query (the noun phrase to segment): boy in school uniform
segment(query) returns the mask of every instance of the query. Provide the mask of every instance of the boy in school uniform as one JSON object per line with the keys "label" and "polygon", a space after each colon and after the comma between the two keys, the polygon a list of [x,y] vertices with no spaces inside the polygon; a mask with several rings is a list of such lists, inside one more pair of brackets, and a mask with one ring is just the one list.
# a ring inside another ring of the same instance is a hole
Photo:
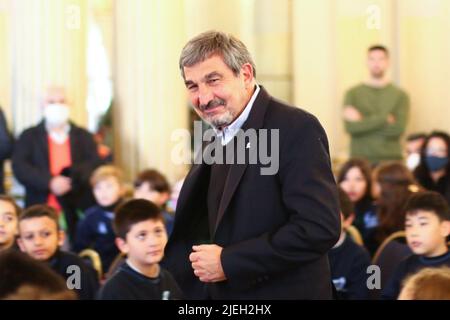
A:
{"label": "boy in school uniform", "polygon": [[82,300],[89,300],[94,298],[98,288],[98,281],[96,272],[79,257],[71,253],[62,251],[59,247],[64,243],[64,232],[58,227],[58,216],[56,210],[46,205],[34,205],[25,210],[21,215],[19,219],[19,236],[18,243],[21,250],[36,260],[44,262],[65,279],[69,289],[74,290]]}
{"label": "boy in school uniform", "polygon": [[16,203],[13,198],[5,195],[0,195],[0,252],[12,248],[17,248],[16,239],[18,232],[18,220],[21,210]]}
{"label": "boy in school uniform", "polygon": [[382,290],[382,299],[397,299],[401,290],[401,285],[406,278],[411,275],[416,273],[425,268],[436,268],[446,266],[450,266],[450,254],[447,242],[447,238],[450,233],[450,210],[446,201],[443,196],[436,192],[424,191],[412,195],[406,206],[405,227],[406,236],[408,245],[414,253],[400,263],[389,281],[387,286]]}
{"label": "boy in school uniform", "polygon": [[122,173],[120,169],[111,165],[98,167],[91,176],[91,183],[97,204],[86,211],[85,216],[78,224],[74,249],[77,253],[85,249],[90,248],[95,250],[100,256],[103,270],[107,271],[119,252],[115,244],[115,237],[112,225],[112,221],[114,217],[114,211],[121,202],[125,191]]}
{"label": "boy in school uniform", "polygon": [[342,228],[341,235],[338,241],[328,254],[329,258],[332,280],[337,291],[338,299],[345,300],[351,300],[368,299],[369,293],[366,283],[367,281],[367,268],[370,264],[370,257],[367,251],[362,247],[354,242],[344,229],[351,225],[355,217],[352,203],[346,193],[339,187],[339,194],[341,213],[341,224]]}
{"label": "boy in school uniform", "polygon": [[174,300],[183,298],[181,291],[171,274],[159,265],[164,253],[164,249],[167,242],[167,236],[160,208],[151,202],[143,199],[135,199],[125,203],[117,209],[114,220],[114,229],[116,233],[116,243],[121,252],[127,256],[126,261],[119,269],[105,284],[99,291],[99,300]]}

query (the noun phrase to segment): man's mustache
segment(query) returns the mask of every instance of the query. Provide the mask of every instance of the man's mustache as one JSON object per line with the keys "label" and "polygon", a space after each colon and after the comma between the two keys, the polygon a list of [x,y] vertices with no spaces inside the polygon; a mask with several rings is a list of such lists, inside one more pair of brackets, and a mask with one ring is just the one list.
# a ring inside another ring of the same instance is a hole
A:
{"label": "man's mustache", "polygon": [[226,105],[226,101],[222,99],[218,98],[217,98],[208,102],[207,104],[203,104],[199,105],[199,109],[202,111],[208,110],[209,109],[214,108],[218,106],[224,106]]}

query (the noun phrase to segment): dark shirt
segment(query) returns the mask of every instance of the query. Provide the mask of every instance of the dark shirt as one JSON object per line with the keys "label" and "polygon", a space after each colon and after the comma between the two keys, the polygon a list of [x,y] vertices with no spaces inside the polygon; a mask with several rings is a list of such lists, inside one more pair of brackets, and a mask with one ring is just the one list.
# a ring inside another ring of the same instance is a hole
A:
{"label": "dark shirt", "polygon": [[450,204],[450,179],[449,175],[445,175],[436,181],[436,182],[429,176],[422,178],[417,177],[418,181],[424,188],[428,190],[437,192],[444,196],[449,204]]}
{"label": "dark shirt", "polygon": [[355,205],[355,220],[353,224],[360,232],[362,237],[365,242],[373,229],[378,226],[378,218],[376,212],[376,207],[371,199],[367,199],[360,202]]}
{"label": "dark shirt", "polygon": [[328,254],[330,263],[331,273],[332,279],[338,294],[338,298],[345,300],[368,299],[367,277],[367,268],[370,264],[370,258],[368,253],[365,249],[354,242],[347,234],[344,242],[339,246],[331,249]]}
{"label": "dark shirt", "polygon": [[61,275],[64,279],[68,280],[68,283],[73,285],[77,283],[75,278],[77,275],[77,271],[70,268],[71,266],[75,266],[79,267],[79,274],[80,278],[79,283],[80,287],[73,289],[81,300],[92,300],[95,298],[99,285],[98,277],[96,271],[86,263],[79,257],[71,253],[58,250],[52,258],[48,262],[51,268],[57,273]]}
{"label": "dark shirt", "polygon": [[99,253],[102,263],[102,268],[105,272],[108,270],[112,262],[119,253],[119,251],[115,244],[115,234],[113,230],[112,223],[114,216],[113,209],[106,210],[106,208],[99,206],[94,206],[87,210],[84,218],[78,224],[74,248],[77,253],[87,248],[92,248]]}
{"label": "dark shirt", "polygon": [[174,216],[170,213],[166,211],[161,212],[163,213],[164,221],[168,237],[169,236],[170,236],[172,232],[173,228],[174,220]]}
{"label": "dark shirt", "polygon": [[110,278],[100,290],[98,297],[99,300],[179,300],[184,298],[177,284],[171,274],[161,267],[158,277],[154,278],[150,278],[138,272],[129,266],[128,263],[124,263],[116,274]]}
{"label": "dark shirt", "polygon": [[401,262],[388,282],[387,286],[383,289],[382,294],[382,299],[387,299],[392,300],[396,299],[400,293],[403,282],[406,278],[408,276],[418,272],[422,269],[428,267],[437,267],[446,266],[450,267],[450,251],[447,251],[447,253],[443,255],[436,257],[430,258],[426,258],[422,256],[412,255],[407,258]]}

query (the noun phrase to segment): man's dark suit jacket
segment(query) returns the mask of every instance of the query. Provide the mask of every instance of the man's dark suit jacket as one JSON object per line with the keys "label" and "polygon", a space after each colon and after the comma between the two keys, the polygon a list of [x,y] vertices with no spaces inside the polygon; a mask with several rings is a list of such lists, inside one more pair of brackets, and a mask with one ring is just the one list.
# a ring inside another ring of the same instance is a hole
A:
{"label": "man's dark suit jacket", "polygon": [[[50,193],[49,186],[51,178],[49,162],[49,156],[48,135],[45,127],[45,123],[42,122],[38,125],[25,130],[20,136],[14,148],[12,159],[13,173],[18,180],[26,189],[26,194],[25,205],[28,206],[36,204],[45,204]],[[92,135],[87,131],[71,123],[69,135],[71,150],[72,167],[61,174],[71,177],[73,190],[70,192],[70,196],[75,196],[76,200],[72,199],[80,204],[81,209],[93,205],[93,201],[89,183],[90,174],[100,163],[96,145]]]}
{"label": "man's dark suit jacket", "polygon": [[[325,132],[316,118],[303,110],[289,106],[273,98],[262,88],[242,129],[279,129],[279,170],[277,174],[266,176],[260,174],[261,164],[233,164],[229,172],[220,204],[215,231],[209,232],[207,204],[210,166],[204,163],[194,165],[186,178],[179,197],[173,232],[166,247],[164,264],[172,273],[187,297],[193,299],[332,299],[332,289],[327,251],[337,242],[341,230],[337,189],[331,168],[328,143]],[[204,285],[195,276],[189,260],[192,245],[206,242],[213,243],[223,247],[221,261],[227,280],[219,283]]]}

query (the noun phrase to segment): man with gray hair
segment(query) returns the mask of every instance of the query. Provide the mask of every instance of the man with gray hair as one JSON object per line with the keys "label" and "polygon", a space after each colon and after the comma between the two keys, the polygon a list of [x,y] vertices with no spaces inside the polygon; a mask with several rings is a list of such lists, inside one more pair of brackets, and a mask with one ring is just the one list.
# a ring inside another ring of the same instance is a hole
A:
{"label": "man with gray hair", "polygon": [[[313,115],[274,99],[256,81],[255,65],[245,45],[235,37],[219,32],[211,31],[199,35],[188,42],[181,53],[180,68],[193,108],[201,118],[212,126],[215,133],[213,140],[205,144],[201,156],[205,157],[211,145],[216,145],[214,151],[228,155],[224,163],[222,156],[215,157],[215,163],[195,162],[184,183],[178,201],[173,232],[166,248],[165,264],[175,277],[187,297],[193,299],[328,299],[332,297],[332,289],[327,252],[339,240],[340,228],[337,188],[332,174],[326,134],[318,121]],[[271,174],[262,174],[263,161],[239,163],[229,162],[244,153],[251,153],[257,148],[265,148],[278,153],[279,167]],[[236,147],[233,142],[252,132],[257,140],[242,144],[244,148]],[[277,139],[262,139],[262,132],[276,133]]]}

